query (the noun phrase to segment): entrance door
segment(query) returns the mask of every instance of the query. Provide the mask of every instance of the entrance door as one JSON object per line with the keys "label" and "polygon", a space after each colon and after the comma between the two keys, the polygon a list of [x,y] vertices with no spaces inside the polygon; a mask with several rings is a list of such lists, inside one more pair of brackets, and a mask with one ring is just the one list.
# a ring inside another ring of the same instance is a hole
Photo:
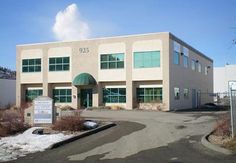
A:
{"label": "entrance door", "polygon": [[197,106],[197,98],[196,89],[192,89],[192,108],[196,108]]}
{"label": "entrance door", "polygon": [[81,89],[81,107],[86,107],[84,108],[91,107],[92,107],[92,89]]}

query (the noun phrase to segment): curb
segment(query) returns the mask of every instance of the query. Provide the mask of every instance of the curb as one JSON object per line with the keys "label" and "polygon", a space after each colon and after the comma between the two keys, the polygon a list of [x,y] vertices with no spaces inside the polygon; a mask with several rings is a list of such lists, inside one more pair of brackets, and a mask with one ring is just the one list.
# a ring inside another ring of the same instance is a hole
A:
{"label": "curb", "polygon": [[55,143],[48,147],[47,149],[53,149],[61,146],[74,141],[85,137],[88,136],[92,135],[99,132],[112,127],[117,125],[114,123],[109,123],[94,129],[88,131],[76,136],[74,136],[65,140]]}
{"label": "curb", "polygon": [[236,153],[231,150],[224,148],[214,144],[210,143],[208,140],[209,134],[210,136],[213,132],[213,131],[211,132],[210,133],[203,136],[201,140],[201,143],[206,147],[217,152],[227,155],[232,155],[236,154]]}

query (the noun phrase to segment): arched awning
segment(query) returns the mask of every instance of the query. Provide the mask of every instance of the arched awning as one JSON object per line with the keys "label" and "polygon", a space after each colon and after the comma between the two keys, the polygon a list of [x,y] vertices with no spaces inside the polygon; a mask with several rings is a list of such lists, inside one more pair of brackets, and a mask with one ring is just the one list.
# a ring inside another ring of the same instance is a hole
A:
{"label": "arched awning", "polygon": [[92,75],[88,73],[82,73],[78,75],[74,78],[73,83],[73,85],[78,86],[92,85],[96,85],[96,81]]}

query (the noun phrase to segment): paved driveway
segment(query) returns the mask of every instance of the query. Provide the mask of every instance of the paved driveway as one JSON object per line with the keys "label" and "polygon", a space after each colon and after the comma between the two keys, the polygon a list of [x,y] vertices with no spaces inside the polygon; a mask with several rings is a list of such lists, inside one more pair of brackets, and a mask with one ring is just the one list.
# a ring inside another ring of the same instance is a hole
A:
{"label": "paved driveway", "polygon": [[215,123],[216,117],[222,112],[216,112],[212,113],[208,112],[201,113],[187,112],[175,113],[144,111],[83,111],[82,116],[117,121],[117,126],[99,133],[71,143],[53,150],[48,150],[44,152],[32,154],[18,160],[15,162],[68,162],[72,161],[81,162],[176,162],[226,162],[236,162],[236,157],[228,157],[211,151],[202,146],[200,142],[201,136],[203,135],[212,129]]}

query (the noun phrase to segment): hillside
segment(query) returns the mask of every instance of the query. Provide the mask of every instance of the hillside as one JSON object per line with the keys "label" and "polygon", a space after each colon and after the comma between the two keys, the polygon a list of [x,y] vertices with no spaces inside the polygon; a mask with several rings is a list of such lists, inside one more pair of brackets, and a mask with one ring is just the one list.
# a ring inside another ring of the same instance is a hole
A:
{"label": "hillside", "polygon": [[16,72],[4,67],[0,66],[0,79],[16,79]]}

